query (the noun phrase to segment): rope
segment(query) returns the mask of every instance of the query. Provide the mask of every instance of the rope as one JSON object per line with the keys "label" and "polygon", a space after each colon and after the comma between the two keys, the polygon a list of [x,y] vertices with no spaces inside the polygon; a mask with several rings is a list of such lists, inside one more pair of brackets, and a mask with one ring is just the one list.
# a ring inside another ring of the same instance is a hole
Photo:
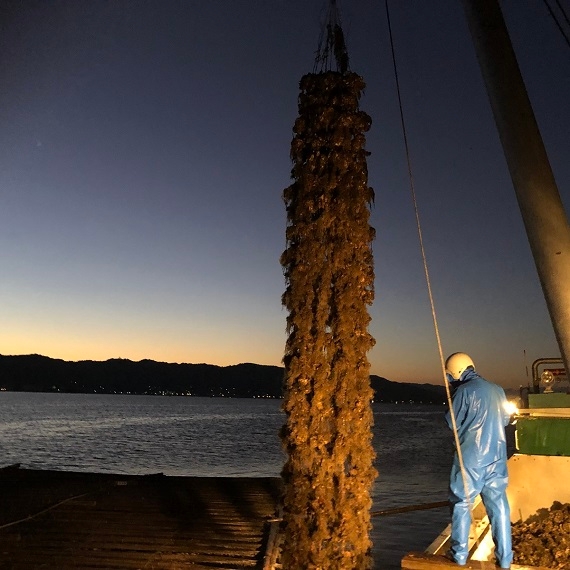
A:
{"label": "rope", "polygon": [[[399,507],[376,511],[371,511],[370,514],[372,517],[381,516],[386,516],[411,512],[434,509],[438,508],[449,507],[450,505],[449,501],[440,501],[436,502],[424,503]],[[282,517],[277,517],[266,519],[266,523],[275,523],[283,521]]]}
{"label": "rope", "polygon": [[0,526],[0,530],[31,520],[53,509],[66,503],[85,496],[93,493],[92,492],[88,492],[68,498],[50,506],[36,513],[23,518]]}
{"label": "rope", "polygon": [[449,501],[440,501],[438,502],[426,503],[393,508],[379,511],[373,511],[370,513],[372,517],[379,516],[386,516],[403,513],[447,507],[450,505]]}
{"label": "rope", "polygon": [[[549,13],[566,42],[570,48],[570,39],[563,28],[558,19],[558,18],[546,0],[542,0],[547,9]],[[557,6],[561,11],[566,21],[566,23],[570,25],[570,22],[567,15],[562,6],[557,0],[556,2]]]}
{"label": "rope", "polygon": [[458,433],[455,415],[453,408],[450,388],[446,373],[441,341],[438,324],[424,244],[415,189],[411,163],[411,155],[409,147],[405,122],[397,67],[388,0],[385,0],[385,4],[394,74],[396,86],[402,132],[404,142],[410,187],[418,234],[429,299],[442,374],[444,382],[454,438],[465,494],[469,507],[472,523],[473,519],[473,503],[469,495],[468,486]]}
{"label": "rope", "polygon": [[555,2],[559,9],[562,13],[567,24],[570,25],[570,19],[565,11],[564,7],[561,4],[559,0],[555,0]]}
{"label": "rope", "polygon": [[337,6],[337,0],[329,0],[329,7],[327,16],[325,22],[322,27],[320,35],[314,63],[313,73],[321,73],[332,70],[334,62],[338,72],[345,73],[350,70],[349,58],[344,36],[340,15],[340,11]]}

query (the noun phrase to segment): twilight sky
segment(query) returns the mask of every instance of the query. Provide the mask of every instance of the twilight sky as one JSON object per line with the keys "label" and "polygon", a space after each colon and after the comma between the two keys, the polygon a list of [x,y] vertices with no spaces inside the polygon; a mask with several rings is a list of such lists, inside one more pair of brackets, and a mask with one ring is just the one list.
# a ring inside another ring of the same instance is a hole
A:
{"label": "twilight sky", "polygon": [[[39,354],[69,360],[124,358],[227,365],[245,362],[280,365],[284,347],[286,313],[279,301],[285,285],[278,258],[285,246],[285,209],[280,195],[290,181],[289,147],[297,111],[298,81],[311,70],[326,7],[325,0],[35,0],[12,2],[1,12],[0,55],[0,354]],[[527,383],[526,368],[535,358],[559,355],[460,1],[392,0],[391,14],[417,197],[444,352],[469,351],[483,375],[511,388]],[[377,345],[369,354],[373,373],[398,381],[442,382],[408,182],[384,6],[379,0],[349,0],[339,3],[352,67],[368,84],[361,106],[374,121],[367,137],[369,182],[377,194],[370,223],[375,227],[376,300],[370,311]],[[563,201],[570,201],[570,50],[541,0],[504,0],[501,4]]]}

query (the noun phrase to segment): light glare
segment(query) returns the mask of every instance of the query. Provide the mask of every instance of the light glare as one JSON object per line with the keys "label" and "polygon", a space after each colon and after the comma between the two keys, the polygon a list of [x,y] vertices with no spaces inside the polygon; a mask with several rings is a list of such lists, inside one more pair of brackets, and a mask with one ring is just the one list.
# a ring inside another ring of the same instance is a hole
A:
{"label": "light glare", "polygon": [[510,415],[518,414],[518,408],[515,402],[513,401],[507,401],[504,406],[507,413]]}

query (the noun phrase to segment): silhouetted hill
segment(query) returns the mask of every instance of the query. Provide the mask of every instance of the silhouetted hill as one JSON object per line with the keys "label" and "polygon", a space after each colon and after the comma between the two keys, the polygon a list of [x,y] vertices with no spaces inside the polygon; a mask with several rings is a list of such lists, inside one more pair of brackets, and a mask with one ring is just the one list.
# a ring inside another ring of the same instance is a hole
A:
{"label": "silhouetted hill", "polygon": [[[283,367],[246,363],[224,367],[206,364],[177,364],[144,360],[137,362],[126,359],[113,359],[105,361],[85,361],[71,362],[39,355],[9,356],[0,355],[0,388],[11,391],[145,394],[187,395],[215,397],[262,397],[279,398],[282,394]],[[374,400],[384,402],[407,402],[440,403],[445,400],[445,391],[443,387],[427,384],[396,383],[372,374],[371,382],[376,395]]]}
{"label": "silhouetted hill", "polygon": [[384,402],[406,402],[443,404],[446,400],[446,392],[444,386],[428,384],[421,384],[394,382],[375,375],[371,375],[371,385],[375,393],[375,401]]}

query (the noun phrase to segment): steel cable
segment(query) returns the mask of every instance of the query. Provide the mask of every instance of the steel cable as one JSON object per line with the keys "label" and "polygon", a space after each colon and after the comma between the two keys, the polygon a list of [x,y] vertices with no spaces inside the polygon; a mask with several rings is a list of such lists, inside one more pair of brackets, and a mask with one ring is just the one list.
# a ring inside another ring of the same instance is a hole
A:
{"label": "steel cable", "polygon": [[403,109],[399,79],[397,67],[388,0],[385,0],[385,5],[394,74],[399,108],[400,119],[403,136],[411,195],[414,209],[420,247],[428,293],[434,328],[440,362],[441,370],[444,382],[454,438],[465,494],[471,516],[471,522],[474,522],[473,509],[473,502],[469,496],[469,490],[457,428],[456,420],[453,408],[450,388],[445,369],[445,365],[435,306],[425,250],[416,195],[411,162],[411,155],[409,147]]}

